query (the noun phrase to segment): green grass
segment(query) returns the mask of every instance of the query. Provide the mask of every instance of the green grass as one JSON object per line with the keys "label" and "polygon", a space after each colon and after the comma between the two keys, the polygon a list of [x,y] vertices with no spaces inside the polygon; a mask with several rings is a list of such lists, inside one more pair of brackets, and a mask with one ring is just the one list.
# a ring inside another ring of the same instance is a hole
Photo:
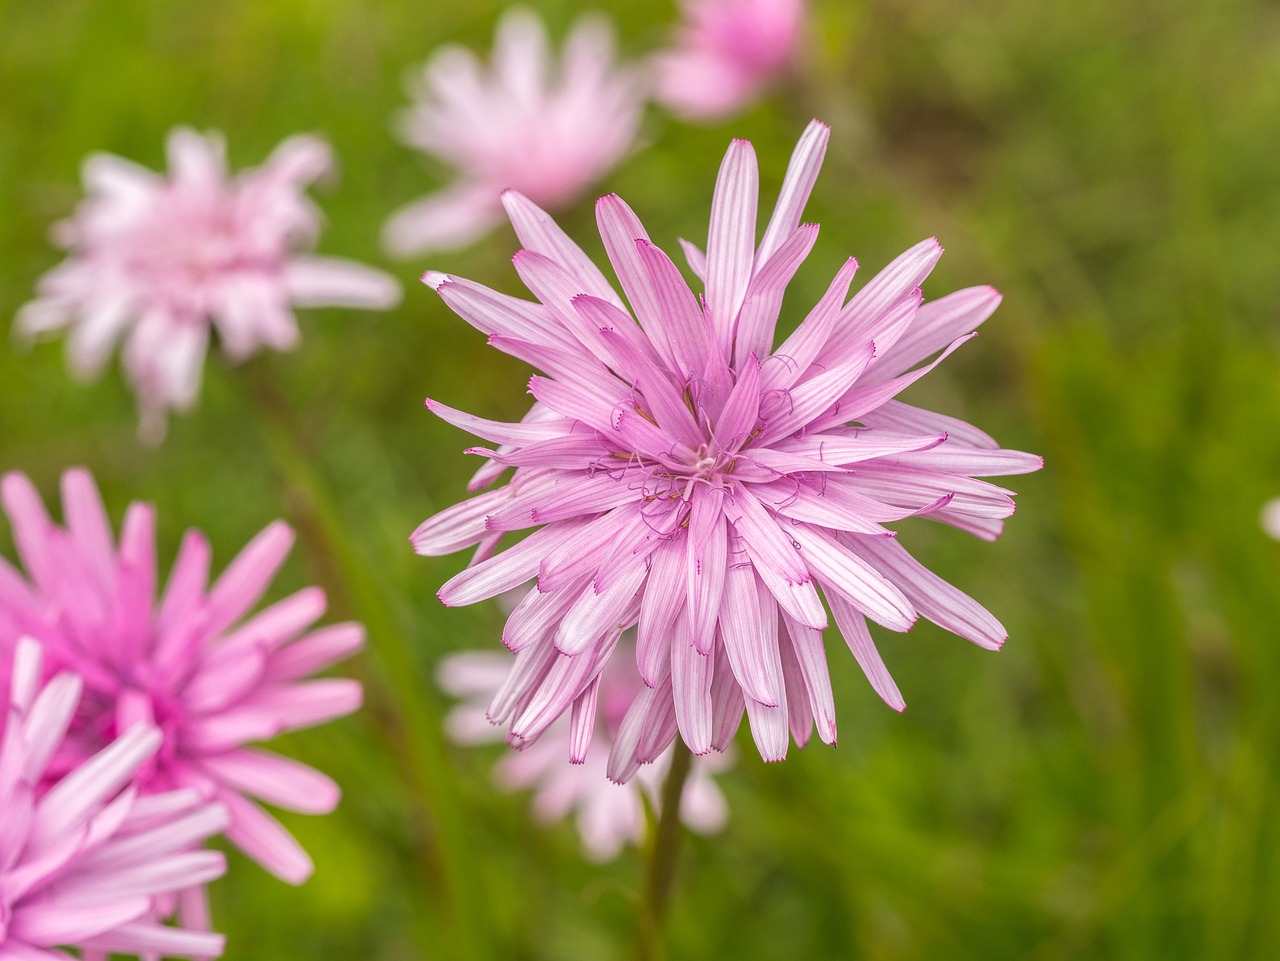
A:
{"label": "green grass", "polygon": [[[928,626],[880,640],[910,707],[901,717],[880,705],[835,637],[830,650],[842,735],[835,751],[818,745],[763,766],[743,731],[738,768],[721,778],[733,815],[722,836],[688,839],[669,929],[670,958],[1224,959],[1280,957],[1280,824],[1275,816],[1280,745],[1280,548],[1258,530],[1258,507],[1280,489],[1280,174],[1280,8],[1263,2],[816,1],[812,57],[800,81],[734,121],[706,130],[650,113],[647,144],[599,186],[623,194],[660,244],[703,237],[714,173],[730,136],[755,142],[766,192],[776,187],[795,137],[813,114],[834,124],[831,156],[807,214],[824,232],[787,301],[792,323],[850,253],[870,272],[915,241],[936,233],[949,249],[925,294],[990,281],[1007,297],[980,337],[914,389],[913,400],[975,421],[1010,446],[1044,453],[1045,472],[1016,480],[1020,511],[994,546],[923,524],[903,527],[902,542],[993,609],[1012,632],[1004,652],[990,656]],[[117,520],[131,498],[158,503],[163,557],[171,558],[185,526],[205,528],[222,563],[273,517],[286,516],[303,532],[275,595],[317,580],[330,586],[334,614],[365,620],[372,644],[353,669],[370,685],[368,711],[290,740],[285,749],[337,776],[347,797],[331,818],[285,817],[318,863],[312,882],[292,890],[236,855],[213,900],[233,958],[627,959],[644,852],[599,867],[582,861],[572,826],[535,826],[524,797],[496,794],[487,777],[495,751],[460,750],[443,742],[431,670],[450,649],[496,646],[497,610],[443,610],[433,592],[464,560],[415,558],[407,533],[464,491],[467,438],[422,411],[424,395],[497,418],[522,412],[524,369],[492,350],[413,278],[428,264],[382,262],[375,237],[386,213],[438,184],[439,175],[389,136],[405,70],[446,40],[487,47],[498,3],[412,4],[378,0],[180,2],[0,0],[0,315],[10,317],[57,258],[43,234],[76,203],[79,159],[100,148],[158,167],[165,131],[177,122],[226,131],[234,165],[254,164],[293,131],[325,132],[343,162],[341,183],[317,194],[330,222],[320,250],[382,264],[405,280],[405,305],[386,316],[323,309],[303,316],[303,347],[234,369],[212,358],[198,411],[174,418],[163,447],[138,447],[132,400],[115,371],[89,387],[67,377],[61,343],[0,347],[0,467],[25,469],[51,498],[65,466],[91,467]],[[515,291],[509,230],[429,264]],[[633,55],[659,43],[673,7],[601,0]],[[251,388],[265,379],[288,401],[285,415],[264,419]],[[586,200],[560,219],[594,251]],[[546,0],[535,4],[561,32],[579,4]]]}

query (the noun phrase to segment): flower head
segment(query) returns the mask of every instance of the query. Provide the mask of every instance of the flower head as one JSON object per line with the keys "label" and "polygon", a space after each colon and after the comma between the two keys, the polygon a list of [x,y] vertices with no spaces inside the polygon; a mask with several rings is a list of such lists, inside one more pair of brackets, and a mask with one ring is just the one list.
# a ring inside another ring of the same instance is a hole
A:
{"label": "flower head", "polygon": [[12,677],[0,710],[0,958],[59,961],[68,956],[55,948],[72,946],[86,951],[212,957],[222,954],[223,937],[161,925],[154,920],[156,898],[206,883],[225,872],[223,854],[189,849],[226,826],[226,809],[203,801],[195,792],[181,791],[141,798],[129,782],[159,747],[163,736],[153,725],[138,724],[63,775],[49,776],[50,762],[62,743],[80,699],[81,679],[65,671],[42,684],[42,650],[36,642],[26,637],[16,644],[10,665]]}
{"label": "flower head", "polygon": [[64,527],[51,520],[26,476],[11,472],[0,481],[0,492],[28,578],[0,560],[0,652],[9,637],[27,634],[41,641],[54,667],[75,669],[84,679],[85,694],[66,742],[51,762],[54,772],[69,770],[140,723],[157,727],[164,737],[158,751],[133,777],[143,794],[187,788],[224,805],[229,813],[228,839],[280,878],[298,884],[311,874],[311,860],[287,831],[248,796],[301,813],[328,813],[339,800],[339,788],[326,776],[293,760],[249,746],[284,731],[311,726],[351,712],[361,703],[361,688],[355,680],[331,678],[309,680],[309,675],[353,653],[364,642],[361,626],[347,623],[303,633],[324,612],[325,598],[318,588],[306,588],[245,619],[265,591],[292,544],[291,530],[279,523],[268,526],[209,587],[210,547],[198,531],[187,532],[167,584],[156,602],[155,511],[151,504],[133,503],[126,512],[117,546],[92,477],[81,469],[63,475]]}
{"label": "flower head", "polygon": [[389,250],[401,256],[465,247],[502,221],[501,191],[515,188],[543,206],[556,207],[572,201],[623,157],[635,140],[643,108],[643,92],[635,72],[616,65],[611,28],[598,14],[581,17],[565,43],[560,65],[553,63],[544,27],[532,12],[518,7],[507,12],[498,24],[491,67],[488,71],[469,50],[454,45],[442,48],[425,64],[411,90],[415,103],[400,122],[401,137],[409,144],[457,169],[457,182],[396,212],[385,225],[384,241]]}
{"label": "flower head", "polygon": [[742,109],[793,64],[798,52],[804,20],[805,0],[683,0],[685,21],[679,28],[674,46],[656,55],[653,61],[655,98],[677,113],[694,120],[715,120]]}
{"label": "flower head", "polygon": [[[756,244],[757,166],[750,143],[735,140],[719,169],[705,254],[687,244],[691,267],[706,283],[700,299],[618,196],[603,197],[596,208],[601,235],[631,310],[590,260],[545,214],[516,192],[503,197],[524,248],[513,262],[538,303],[508,297],[463,279],[432,273],[425,278],[455,312],[490,336],[491,344],[543,370],[528,382],[535,406],[520,424],[493,422],[427,400],[438,416],[495,444],[472,484],[483,488],[514,466],[508,482],[426,520],[412,536],[418,552],[437,555],[479,544],[474,562],[440,589],[445,605],[471,604],[538,578],[507,622],[503,640],[517,657],[490,715],[517,745],[534,743],[564,711],[592,714],[595,680],[615,653],[622,630],[638,625],[635,660],[645,686],[632,703],[613,742],[608,774],[621,782],[661,754],[678,732],[696,755],[729,744],[745,710],[758,748],[767,761],[785,756],[789,732],[802,745],[815,724],[822,741],[835,741],[834,708],[823,647],[826,601],[845,640],[877,693],[895,709],[904,704],[869,635],[866,620],[904,632],[922,615],[983,647],[998,648],[1006,632],[984,608],[913,560],[885,524],[920,514],[993,539],[1015,507],[1008,491],[972,476],[1036,471],[1041,458],[1003,449],[971,425],[898,402],[895,397],[968,339],[1000,301],[991,288],[969,288],[923,305],[920,285],[942,253],[934,239],[911,248],[845,303],[857,263],[848,261],[794,333],[773,348],[784,289],[816,240],[817,228],[799,221],[825,151],[829,130],[815,121],[797,145],[771,219]],[[539,529],[496,554],[506,532]]]}
{"label": "flower head", "polygon": [[386,309],[399,301],[399,285],[388,275],[347,260],[299,253],[313,244],[319,232],[320,214],[303,189],[333,167],[329,146],[314,136],[297,136],[283,142],[260,168],[229,176],[222,137],[178,127],[168,137],[169,173],[160,175],[109,153],[90,155],[82,173],[88,195],[71,220],[59,225],[54,240],[70,251],[68,259],[41,278],[37,298],[21,309],[15,329],[26,336],[67,328],[69,359],[76,375],[98,376],[118,339],[124,337],[123,365],[139,403],[144,436],[157,440],[163,433],[165,410],[191,408],[197,396],[211,328],[217,330],[225,355],[240,361],[263,347],[291,350],[299,340],[292,308],[329,305]]}
{"label": "flower head", "polygon": [[[538,819],[552,823],[576,812],[576,824],[586,854],[597,862],[614,858],[626,843],[641,844],[646,832],[645,795],[655,810],[660,810],[660,789],[672,755],[668,749],[627,784],[611,783],[606,774],[606,758],[623,717],[643,684],[635,667],[632,643],[624,639],[618,656],[609,660],[594,683],[594,699],[600,723],[584,726],[585,713],[575,715],[576,724],[562,717],[530,748],[503,757],[493,771],[499,785],[509,790],[534,789],[533,810]],[[446,657],[437,673],[443,689],[464,701],[446,717],[451,739],[464,745],[502,740],[502,733],[488,720],[488,708],[503,684],[509,669],[508,658],[498,652],[463,652]],[[724,755],[696,758],[680,802],[680,818],[689,828],[706,834],[720,830],[728,817],[726,801],[710,775],[729,764]]]}

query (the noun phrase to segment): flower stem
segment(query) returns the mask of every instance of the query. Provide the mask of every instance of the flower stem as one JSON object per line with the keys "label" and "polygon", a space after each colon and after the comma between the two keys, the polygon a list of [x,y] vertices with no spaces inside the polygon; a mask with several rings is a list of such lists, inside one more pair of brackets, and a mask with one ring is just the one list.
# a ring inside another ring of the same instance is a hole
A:
{"label": "flower stem", "polygon": [[432,930],[425,911],[417,917],[426,957],[445,938],[450,956],[465,960],[489,957],[485,934],[487,926],[478,903],[474,859],[467,842],[460,802],[448,779],[450,773],[439,714],[422,688],[415,656],[380,586],[370,575],[344,528],[326,482],[315,467],[292,408],[261,364],[247,364],[242,368],[244,380],[261,417],[260,422],[283,485],[283,499],[319,582],[325,587],[333,613],[361,619],[372,642],[367,657],[373,669],[361,672],[367,698],[366,708],[394,756],[409,795],[410,841],[419,869],[420,897],[442,899],[449,931]]}
{"label": "flower stem", "polygon": [[670,768],[662,786],[659,816],[639,920],[637,939],[639,961],[659,961],[664,955],[663,936],[664,924],[676,871],[681,837],[680,807],[685,784],[692,766],[692,754],[681,738],[676,736]]}

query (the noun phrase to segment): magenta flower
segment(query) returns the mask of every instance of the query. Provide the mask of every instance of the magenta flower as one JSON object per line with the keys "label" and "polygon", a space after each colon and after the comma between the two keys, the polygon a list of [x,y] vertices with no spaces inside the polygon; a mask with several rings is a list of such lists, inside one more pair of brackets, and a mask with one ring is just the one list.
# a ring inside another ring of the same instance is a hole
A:
{"label": "magenta flower", "polygon": [[435,52],[409,91],[416,102],[398,124],[403,141],[457,169],[457,182],[400,210],[389,219],[384,230],[384,246],[398,256],[461,248],[476,240],[502,221],[500,192],[515,188],[544,206],[555,207],[571,202],[627,153],[636,137],[643,107],[644,93],[635,72],[616,63],[611,26],[601,15],[582,16],[566,41],[560,65],[553,63],[544,27],[534,13],[518,7],[505,13],[497,27],[491,69],[487,70],[468,49],[450,45]]}
{"label": "magenta flower", "polygon": [[792,66],[798,54],[805,15],[805,0],[683,0],[684,23],[678,28],[673,47],[656,55],[653,60],[655,98],[673,111],[689,119],[703,121],[719,119],[741,110]]}
{"label": "magenta flower", "polygon": [[6,637],[27,634],[39,639],[56,668],[72,667],[84,678],[85,696],[66,744],[52,762],[55,772],[71,768],[141,722],[159,727],[164,739],[159,751],[134,777],[143,794],[186,788],[224,805],[229,813],[228,839],[280,878],[298,884],[310,875],[313,864],[289,832],[249,797],[291,810],[315,814],[330,812],[339,801],[339,788],[328,777],[291,759],[248,746],[285,731],[308,727],[350,713],[361,704],[361,685],[349,679],[308,679],[311,674],[355,652],[364,640],[358,624],[341,624],[303,633],[325,610],[324,592],[308,587],[245,619],[265,591],[292,544],[292,532],[279,522],[261,532],[209,587],[210,547],[202,534],[190,530],[183,539],[174,568],[158,601],[154,506],[135,502],[126,512],[117,546],[92,477],[84,470],[70,470],[62,478],[65,527],[51,520],[26,476],[11,472],[0,483],[0,492],[29,581],[0,560],[0,650]]}
{"label": "magenta flower", "polygon": [[130,782],[161,745],[162,733],[153,726],[139,723],[64,775],[48,777],[49,763],[62,742],[80,701],[81,681],[74,674],[62,673],[42,684],[42,651],[36,642],[28,638],[18,641],[10,664],[12,676],[0,713],[0,957],[8,961],[66,961],[59,947],[73,947],[102,957],[107,952],[213,958],[223,952],[222,936],[166,926],[153,920],[155,899],[204,884],[225,873],[223,854],[189,849],[226,826],[226,812],[220,805],[205,803],[192,791],[174,792],[140,799]]}
{"label": "magenta flower", "polygon": [[400,298],[399,284],[384,273],[347,260],[299,253],[314,243],[320,229],[321,216],[303,188],[332,169],[332,154],[322,139],[299,135],[283,142],[261,167],[229,177],[222,138],[178,127],[167,138],[170,172],[162,176],[109,153],[89,156],[82,175],[89,195],[70,220],[57,226],[54,240],[71,251],[67,259],[40,279],[37,298],[19,311],[15,330],[26,337],[66,328],[70,363],[77,376],[97,377],[119,338],[124,337],[123,365],[138,400],[144,437],[157,441],[163,434],[166,408],[189,409],[197,397],[211,327],[217,331],[226,357],[239,362],[263,347],[290,350],[299,342],[293,307],[332,305],[379,309],[394,306]]}
{"label": "magenta flower", "polygon": [[[633,644],[623,639],[618,654],[603,667],[595,697],[600,724],[589,732],[590,742],[573,743],[573,728],[566,717],[556,721],[534,745],[503,757],[493,771],[498,785],[508,790],[534,789],[533,810],[537,818],[549,824],[576,813],[575,821],[585,852],[591,860],[604,861],[616,857],[626,843],[641,844],[646,833],[645,794],[655,811],[660,811],[660,788],[672,755],[668,749],[627,784],[615,784],[607,778],[606,758],[625,712],[644,685],[634,665]],[[502,739],[502,733],[487,719],[489,710],[501,710],[501,701],[494,701],[509,670],[508,658],[497,652],[466,652],[448,656],[440,665],[438,679],[446,692],[464,700],[446,717],[450,737],[459,744],[480,744]],[[680,818],[685,825],[701,833],[713,833],[723,828],[728,812],[725,799],[710,775],[729,766],[726,755],[715,754],[696,759],[680,801]]]}
{"label": "magenta flower", "polygon": [[[597,267],[542,211],[514,191],[503,196],[523,249],[513,263],[538,302],[522,301],[459,278],[433,273],[425,278],[456,313],[490,336],[491,344],[543,370],[528,382],[536,405],[518,425],[491,421],[427,400],[438,416],[497,445],[471,450],[488,459],[472,483],[478,490],[514,466],[509,482],[427,519],[411,538],[420,554],[442,554],[479,544],[471,566],[444,585],[439,596],[446,605],[474,604],[537,577],[537,584],[507,621],[503,640],[517,657],[491,717],[516,745],[531,744],[570,708],[578,741],[591,729],[600,672],[614,654],[621,630],[638,624],[636,662],[644,682],[613,742],[608,774],[621,782],[661,754],[678,732],[695,755],[729,745],[745,710],[762,757],[781,760],[791,735],[802,745],[814,724],[822,741],[835,742],[835,717],[822,640],[829,606],[842,635],[877,693],[897,710],[904,704],[868,633],[866,619],[906,632],[920,615],[986,648],[999,648],[1006,632],[984,608],[916,562],[884,525],[918,514],[994,539],[1015,507],[1010,492],[972,476],[1036,471],[1041,458],[1004,449],[968,423],[903,404],[895,397],[971,337],[1001,299],[991,288],[971,288],[923,305],[920,286],[943,251],[934,239],[913,246],[845,304],[857,262],[849,260],[794,333],[771,350],[785,287],[817,239],[817,227],[799,221],[826,148],[828,129],[814,121],[798,144],[764,235],[756,245],[757,166],[750,143],[731,144],[716,182],[706,254],[686,244],[693,271],[706,280],[700,299],[618,196],[603,197],[596,207],[601,236],[635,318]],[[495,555],[504,533],[540,529]]]}

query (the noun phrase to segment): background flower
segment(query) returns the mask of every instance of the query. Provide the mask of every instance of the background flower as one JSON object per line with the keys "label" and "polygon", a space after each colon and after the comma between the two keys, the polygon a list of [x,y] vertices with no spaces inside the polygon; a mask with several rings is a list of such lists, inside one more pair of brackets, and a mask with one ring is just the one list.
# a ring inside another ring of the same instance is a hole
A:
{"label": "background flower", "polygon": [[655,98],[683,117],[704,122],[721,118],[746,108],[766,87],[777,80],[794,63],[798,55],[805,17],[806,0],[681,0],[683,21],[677,29],[673,46],[653,56]]}
{"label": "background flower", "polygon": [[559,64],[553,61],[542,22],[527,8],[506,10],[497,26],[491,65],[487,70],[469,50],[452,44],[437,51],[422,68],[410,91],[416,102],[398,124],[403,141],[457,169],[457,182],[396,212],[385,225],[384,240],[389,251],[401,256],[466,247],[503,220],[499,194],[507,188],[518,189],[545,206],[557,207],[572,201],[624,156],[636,138],[643,105],[643,91],[634,70],[616,64],[611,25],[600,15],[581,16],[566,40]]}
{"label": "background flower", "polygon": [[[508,620],[503,640],[518,656],[490,715],[516,747],[532,743],[569,708],[587,730],[596,707],[596,680],[616,652],[620,631],[639,625],[635,658],[643,683],[613,741],[608,775],[625,782],[680,735],[696,755],[728,746],[745,710],[763,758],[783,759],[790,735],[802,745],[814,725],[827,744],[836,741],[834,705],[821,635],[828,622],[818,586],[853,654],[877,693],[898,711],[905,705],[867,630],[866,619],[903,632],[921,615],[981,646],[996,650],[1005,640],[1004,628],[979,604],[918,564],[883,524],[922,515],[993,540],[1014,508],[1010,492],[971,476],[1026,473],[1042,466],[1039,457],[1007,450],[969,424],[901,403],[894,398],[966,341],[1000,302],[990,287],[964,290],[922,306],[921,284],[943,252],[934,239],[910,249],[845,303],[857,264],[850,260],[795,332],[772,348],[785,288],[817,240],[817,227],[799,222],[824,156],[829,131],[815,120],[796,146],[772,216],[756,246],[757,165],[750,143],[736,140],[726,153],[715,188],[706,253],[686,244],[692,270],[705,280],[706,294],[696,298],[671,260],[653,244],[634,213],[614,194],[596,205],[601,238],[636,318],[586,255],[526,198],[512,192],[503,196],[523,248],[513,260],[535,304],[445,274],[424,277],[454,311],[490,337],[490,343],[541,370],[528,382],[536,406],[519,425],[485,420],[427,400],[438,416],[497,445],[469,451],[489,459],[472,486],[484,486],[514,466],[510,482],[426,520],[412,536],[420,554],[443,554],[478,543],[472,566],[446,583],[438,595],[449,606],[475,603],[537,577],[537,584]],[[504,532],[540,528],[520,543],[494,553]]]}
{"label": "background flower", "polygon": [[11,650],[11,680],[0,715],[0,957],[22,961],[65,959],[59,947],[76,947],[88,953],[115,952],[152,956],[214,957],[222,953],[222,936],[164,926],[154,921],[154,899],[209,882],[226,870],[222,853],[188,850],[226,826],[226,811],[221,805],[204,803],[194,791],[180,791],[140,798],[132,782],[140,768],[159,748],[164,736],[152,725],[139,723],[62,775],[49,774],[49,762],[64,738],[80,700],[81,679],[66,671],[43,683],[41,645],[24,637]]}
{"label": "background flower", "polygon": [[[655,811],[660,811],[661,786],[672,755],[668,750],[626,784],[616,784],[607,777],[606,758],[628,706],[644,685],[628,653],[634,642],[623,641],[624,650],[602,670],[596,692],[598,715],[588,731],[564,718],[551,725],[535,744],[503,756],[494,768],[495,781],[506,790],[533,789],[533,813],[543,821],[554,822],[573,814],[586,855],[599,862],[615,857],[626,843],[641,844],[647,831],[643,793]],[[500,653],[468,651],[451,655],[441,662],[437,676],[443,690],[463,700],[446,718],[450,738],[461,744],[478,744],[503,740],[502,731],[488,720],[488,712],[510,669],[509,659]],[[681,821],[699,833],[714,833],[723,827],[729,815],[725,799],[710,776],[730,765],[729,757],[719,753],[695,760],[681,798]]]}
{"label": "background flower", "polygon": [[40,279],[37,298],[19,311],[14,330],[25,337],[66,329],[72,371],[85,378],[99,375],[117,340],[124,338],[123,362],[126,376],[137,395],[144,437],[154,441],[163,436],[165,408],[189,409],[197,398],[211,328],[218,332],[225,355],[237,362],[263,347],[288,351],[299,343],[293,307],[332,305],[382,309],[399,302],[399,284],[386,274],[347,260],[299,253],[317,240],[321,216],[303,189],[334,166],[330,149],[319,137],[297,135],[281,144],[260,168],[229,176],[222,137],[177,127],[168,137],[169,172],[160,175],[111,154],[94,154],[84,162],[83,177],[88,195],[71,219],[57,226],[54,241],[70,250],[69,258]]}
{"label": "background flower", "polygon": [[338,786],[323,774],[286,757],[249,746],[285,731],[312,726],[356,710],[362,690],[355,680],[309,676],[359,649],[365,635],[358,624],[340,624],[303,633],[325,611],[323,592],[308,587],[249,617],[292,545],[292,532],[280,522],[266,527],[209,586],[210,546],[199,531],[187,532],[164,591],[156,600],[155,511],[150,504],[130,504],[117,546],[93,480],[85,470],[72,470],[63,475],[64,527],[50,520],[33,485],[23,474],[9,473],[0,484],[0,492],[27,578],[0,560],[0,640],[25,633],[42,641],[52,666],[76,669],[84,679],[85,695],[65,743],[51,763],[55,774],[72,769],[141,722],[159,728],[164,740],[154,757],[134,774],[133,782],[144,794],[185,788],[224,805],[229,815],[226,837],[277,876],[294,884],[311,874],[311,859],[284,827],[249,798],[253,797],[296,812],[329,813],[340,799]]}

